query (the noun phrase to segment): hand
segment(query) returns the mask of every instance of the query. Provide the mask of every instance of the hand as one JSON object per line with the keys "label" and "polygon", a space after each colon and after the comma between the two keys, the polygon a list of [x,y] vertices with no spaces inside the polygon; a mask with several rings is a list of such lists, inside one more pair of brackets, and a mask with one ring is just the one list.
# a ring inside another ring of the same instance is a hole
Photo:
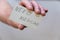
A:
{"label": "hand", "polygon": [[12,10],[11,6],[7,3],[7,0],[0,0],[0,21],[1,21],[9,25],[10,25],[15,28],[20,28],[18,29],[22,30],[26,27],[21,24],[15,22],[8,19],[10,15]]}
{"label": "hand", "polygon": [[[23,26],[25,25],[20,24],[8,19],[11,13],[12,9],[10,5],[8,4],[6,0],[1,0],[0,3],[0,20],[5,23],[9,25],[10,25],[15,28],[20,28],[18,29],[22,30],[27,27]],[[48,9],[44,9],[41,5],[38,4],[34,1],[29,2],[28,0],[23,1],[23,0],[22,1],[21,3],[20,1],[20,5],[22,5],[26,7],[28,9],[34,11],[38,14],[40,14],[44,16],[46,14],[47,10]]]}
{"label": "hand", "polygon": [[25,7],[29,10],[31,10],[35,12],[37,14],[41,14],[39,15],[45,16],[48,11],[48,9],[44,8],[39,4],[35,1],[34,0],[28,1],[30,0],[22,0],[22,2],[20,2],[20,6],[21,5]]}

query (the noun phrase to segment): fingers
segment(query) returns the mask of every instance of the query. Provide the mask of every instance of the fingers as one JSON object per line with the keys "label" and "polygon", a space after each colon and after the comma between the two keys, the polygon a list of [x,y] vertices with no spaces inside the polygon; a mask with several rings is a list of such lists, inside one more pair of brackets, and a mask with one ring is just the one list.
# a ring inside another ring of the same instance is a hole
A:
{"label": "fingers", "polygon": [[39,8],[38,4],[34,1],[31,2],[34,8],[35,13],[40,14],[41,10]]}
{"label": "fingers", "polygon": [[48,11],[48,9],[44,8],[40,5],[39,6],[41,11],[41,15],[44,16],[45,16]]}
{"label": "fingers", "polygon": [[25,1],[20,2],[20,6],[21,5],[25,7],[30,10],[33,10],[32,4],[28,1],[25,0]]}
{"label": "fingers", "polygon": [[45,7],[44,9],[47,14],[48,10],[47,7],[46,9]]}
{"label": "fingers", "polygon": [[43,16],[45,16],[48,11],[48,10],[44,8],[40,5],[34,1],[32,1],[32,4],[34,8],[35,13],[40,14]]}
{"label": "fingers", "polygon": [[45,11],[41,5],[39,5],[39,9],[41,10],[41,15],[44,16],[45,16],[46,12],[45,14]]}
{"label": "fingers", "polygon": [[32,10],[37,14],[42,14],[40,15],[45,16],[48,11],[48,9],[44,8],[33,0],[33,1],[30,2],[25,0],[26,1],[23,1],[19,4],[26,7],[27,9]]}
{"label": "fingers", "polygon": [[12,26],[12,27],[22,30],[26,27],[23,25],[10,20],[8,18],[4,17],[0,17],[0,20],[5,23]]}

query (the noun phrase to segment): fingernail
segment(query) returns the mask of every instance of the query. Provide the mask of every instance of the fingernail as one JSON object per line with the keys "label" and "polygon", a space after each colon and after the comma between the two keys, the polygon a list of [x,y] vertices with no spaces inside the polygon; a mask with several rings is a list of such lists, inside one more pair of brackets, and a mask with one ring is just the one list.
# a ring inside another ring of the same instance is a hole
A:
{"label": "fingernail", "polygon": [[29,10],[33,10],[32,6],[28,6],[28,8]]}
{"label": "fingernail", "polygon": [[44,16],[47,14],[43,13],[40,15]]}
{"label": "fingernail", "polygon": [[49,10],[45,10],[46,14],[48,11]]}
{"label": "fingernail", "polygon": [[24,26],[24,28],[27,28],[27,26]]}
{"label": "fingernail", "polygon": [[35,10],[36,14],[40,14],[40,10],[36,9]]}
{"label": "fingernail", "polygon": [[45,16],[46,15],[44,11],[40,13],[42,14],[40,15]]}
{"label": "fingernail", "polygon": [[23,30],[24,28],[24,26],[22,25],[18,25],[18,29]]}

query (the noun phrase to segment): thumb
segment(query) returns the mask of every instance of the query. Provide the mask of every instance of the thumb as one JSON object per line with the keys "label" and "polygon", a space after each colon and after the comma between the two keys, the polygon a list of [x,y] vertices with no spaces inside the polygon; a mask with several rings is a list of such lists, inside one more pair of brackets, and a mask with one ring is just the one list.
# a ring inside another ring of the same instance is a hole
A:
{"label": "thumb", "polygon": [[18,23],[8,19],[9,18],[3,17],[0,16],[0,20],[5,23],[13,27],[18,29],[22,30],[26,27],[23,25]]}

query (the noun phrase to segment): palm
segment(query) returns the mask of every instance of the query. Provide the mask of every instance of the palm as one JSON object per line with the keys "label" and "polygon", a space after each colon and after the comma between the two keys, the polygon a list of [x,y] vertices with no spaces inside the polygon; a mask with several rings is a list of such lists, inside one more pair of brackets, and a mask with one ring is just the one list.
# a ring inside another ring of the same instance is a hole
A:
{"label": "palm", "polygon": [[0,4],[0,15],[4,16],[5,17],[9,17],[10,14],[12,9],[11,8],[9,4],[5,1],[1,1]]}

